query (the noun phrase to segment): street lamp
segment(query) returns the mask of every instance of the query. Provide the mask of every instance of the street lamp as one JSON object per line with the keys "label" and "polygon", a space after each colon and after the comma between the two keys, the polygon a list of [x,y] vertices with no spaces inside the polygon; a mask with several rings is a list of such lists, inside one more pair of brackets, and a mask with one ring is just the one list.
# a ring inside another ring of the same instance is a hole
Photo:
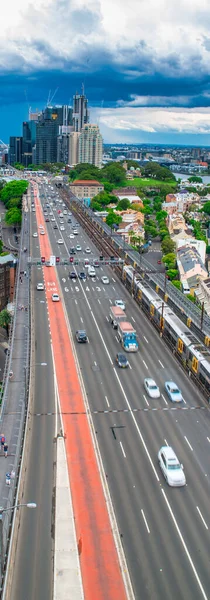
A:
{"label": "street lamp", "polygon": [[30,503],[23,503],[17,504],[7,508],[0,507],[0,589],[1,591],[1,586],[3,570],[4,565],[3,562],[3,513],[10,511],[13,511],[21,507],[36,508],[37,504],[33,502],[28,502]]}

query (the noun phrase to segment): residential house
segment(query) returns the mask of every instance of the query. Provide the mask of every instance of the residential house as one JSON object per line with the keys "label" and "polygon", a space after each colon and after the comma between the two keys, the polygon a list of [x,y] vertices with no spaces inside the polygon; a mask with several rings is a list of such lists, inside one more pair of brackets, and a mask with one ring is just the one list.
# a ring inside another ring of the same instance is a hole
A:
{"label": "residential house", "polygon": [[207,271],[199,253],[196,248],[189,245],[185,245],[179,247],[177,251],[177,265],[178,267],[180,280],[183,285],[187,283],[190,293],[194,294],[195,289],[198,288],[200,280],[206,279],[207,275]]}

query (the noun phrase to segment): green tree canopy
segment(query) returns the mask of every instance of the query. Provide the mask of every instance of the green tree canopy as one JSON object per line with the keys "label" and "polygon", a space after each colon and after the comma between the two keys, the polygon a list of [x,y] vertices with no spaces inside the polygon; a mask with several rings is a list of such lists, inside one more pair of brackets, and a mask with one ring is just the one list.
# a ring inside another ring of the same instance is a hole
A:
{"label": "green tree canopy", "polygon": [[14,198],[19,198],[21,199],[23,195],[26,191],[28,186],[28,181],[19,181],[15,180],[10,182],[5,185],[1,191],[0,196],[1,201],[4,203],[7,208],[8,201]]}
{"label": "green tree canopy", "polygon": [[144,172],[145,176],[154,178],[161,181],[165,181],[167,180],[172,181],[176,180],[175,176],[173,174],[169,169],[165,167],[161,167],[158,163],[154,162],[148,162],[146,166],[144,168]]}
{"label": "green tree canopy", "polygon": [[110,211],[106,218],[106,223],[112,228],[114,224],[119,225],[122,221],[122,217],[118,215],[115,215],[117,214],[113,212],[115,211]]}
{"label": "green tree canopy", "polygon": [[181,282],[178,280],[172,280],[172,284],[178,289],[181,290],[182,286]]}
{"label": "green tree canopy", "polygon": [[163,254],[165,255],[169,253],[173,253],[173,252],[175,248],[175,244],[172,239],[168,236],[169,237],[164,237],[164,239],[162,241],[161,246]]}
{"label": "green tree canopy", "polygon": [[156,214],[156,220],[159,222],[163,221],[162,220],[164,221],[166,219],[167,215],[167,211],[161,210],[160,212],[159,210]]}
{"label": "green tree canopy", "polygon": [[117,206],[117,210],[127,210],[128,207],[130,207],[130,201],[126,198],[124,198],[120,200]]}
{"label": "green tree canopy", "polygon": [[202,212],[203,212],[208,215],[210,215],[210,201],[206,201],[208,202],[205,202],[204,207],[203,205]]}
{"label": "green tree canopy", "polygon": [[11,321],[11,314],[6,310],[8,309],[3,309],[0,313],[0,326],[6,329],[7,335],[9,335],[9,325]]}
{"label": "green tree canopy", "polygon": [[101,178],[106,180],[116,186],[123,185],[125,181],[125,171],[121,164],[119,163],[111,162],[103,167],[101,170]]}
{"label": "green tree canopy", "polygon": [[176,269],[170,269],[170,267],[167,271],[167,276],[168,276],[170,280],[176,280],[178,275],[178,270]]}
{"label": "green tree canopy", "polygon": [[10,209],[6,212],[5,218],[5,222],[9,225],[19,225],[21,224],[22,216],[21,210],[18,208],[15,207]]}
{"label": "green tree canopy", "polygon": [[191,184],[191,182],[203,183],[203,181],[201,177],[199,176],[192,175],[194,176],[190,176],[188,179],[188,180]]}

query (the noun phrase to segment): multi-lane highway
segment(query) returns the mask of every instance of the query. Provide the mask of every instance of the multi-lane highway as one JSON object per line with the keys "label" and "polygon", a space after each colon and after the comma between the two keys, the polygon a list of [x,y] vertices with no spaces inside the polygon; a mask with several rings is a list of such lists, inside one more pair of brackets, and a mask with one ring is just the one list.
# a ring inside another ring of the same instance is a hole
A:
{"label": "multi-lane highway", "polygon": [[[195,599],[210,598],[209,543],[210,512],[209,507],[210,475],[209,452],[210,446],[209,421],[209,410],[201,395],[177,363],[146,317],[140,310],[109,267],[96,268],[96,278],[72,281],[68,278],[73,266],[58,265],[61,297],[66,307],[74,340],[76,329],[86,329],[89,344],[75,344],[77,354],[117,520],[136,599],[173,600],[177,597]],[[36,386],[43,386],[39,396],[37,387],[35,394],[39,409],[45,407],[43,438],[35,431],[29,459],[30,471],[41,453],[45,460],[38,475],[28,474],[32,499],[38,501],[36,493],[41,496],[45,507],[51,506],[48,516],[48,537],[44,551],[35,545],[36,558],[35,563],[27,550],[26,534],[29,523],[24,519],[20,539],[16,575],[20,590],[20,580],[24,579],[24,555],[35,582],[38,569],[37,561],[47,565],[48,581],[50,581],[50,521],[53,479],[52,464],[52,434],[53,422],[47,415],[52,408],[51,394],[46,394],[53,387],[53,372],[49,356],[49,339],[46,335],[47,329],[47,318],[41,292],[35,292],[35,328],[37,342],[47,358],[48,369],[44,374],[47,380],[36,379]],[[84,249],[89,245],[92,256],[97,257],[98,253],[81,228],[76,238],[69,238],[76,220],[71,216],[72,223],[68,223],[68,215],[63,217],[63,226],[57,211],[58,207],[49,197],[52,193],[46,185],[41,187],[43,207],[48,203],[46,228],[54,255],[66,258],[69,254],[69,248],[79,243],[83,249],[76,254],[80,258],[89,258]],[[120,348],[116,335],[108,320],[110,307],[115,300],[123,297],[126,302],[126,313],[138,333],[139,353],[129,355],[129,368],[123,371],[117,367],[115,357]],[[157,454],[161,445],[171,445],[184,467],[187,483],[183,488],[169,488],[163,478],[158,465]],[[174,380],[183,392],[184,402],[181,408],[171,404],[164,390],[164,382],[169,379]],[[143,386],[144,377],[153,377],[160,388],[162,398],[153,400],[147,396]],[[31,534],[37,541],[41,533],[40,522],[36,515]],[[38,238],[33,238],[32,255],[39,256]],[[48,486],[43,486],[42,475],[48,467],[50,471]],[[36,221],[36,213],[32,213],[32,232],[39,232],[39,225]],[[101,277],[106,274],[110,279],[109,285],[102,285]],[[39,278],[39,272],[32,277],[33,289]],[[33,597],[23,593],[12,597],[17,598]],[[80,265],[74,268],[77,273],[86,270]],[[50,438],[51,442],[49,454],[45,449]],[[45,593],[40,598],[51,597]],[[62,238],[64,243],[56,243]]]}

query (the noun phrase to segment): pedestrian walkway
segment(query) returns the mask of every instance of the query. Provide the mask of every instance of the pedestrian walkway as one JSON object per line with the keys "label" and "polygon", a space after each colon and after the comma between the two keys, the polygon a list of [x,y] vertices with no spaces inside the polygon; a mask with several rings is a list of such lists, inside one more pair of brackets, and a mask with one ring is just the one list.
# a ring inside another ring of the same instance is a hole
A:
{"label": "pedestrian walkway", "polygon": [[[23,222],[22,226],[19,259],[17,266],[17,271],[15,287],[15,306],[12,331],[8,342],[10,351],[7,355],[3,380],[3,388],[4,392],[1,406],[0,421],[0,436],[4,436],[7,447],[7,457],[2,446],[0,453],[0,506],[4,508],[10,508],[14,503],[15,493],[21,455],[23,436],[27,405],[27,397],[29,373],[30,323],[29,278],[23,275],[24,271],[28,272],[29,227],[30,225],[27,213],[23,209]],[[3,564],[4,564],[7,552],[8,536],[11,513],[9,511],[3,514]],[[28,310],[18,310],[18,306],[22,306]],[[20,251],[26,247],[26,251]]]}
{"label": "pedestrian walkway", "polygon": [[55,527],[55,542],[54,565],[54,600],[84,600],[78,552],[75,529],[70,491],[64,437],[57,437],[57,462],[56,485]]}

